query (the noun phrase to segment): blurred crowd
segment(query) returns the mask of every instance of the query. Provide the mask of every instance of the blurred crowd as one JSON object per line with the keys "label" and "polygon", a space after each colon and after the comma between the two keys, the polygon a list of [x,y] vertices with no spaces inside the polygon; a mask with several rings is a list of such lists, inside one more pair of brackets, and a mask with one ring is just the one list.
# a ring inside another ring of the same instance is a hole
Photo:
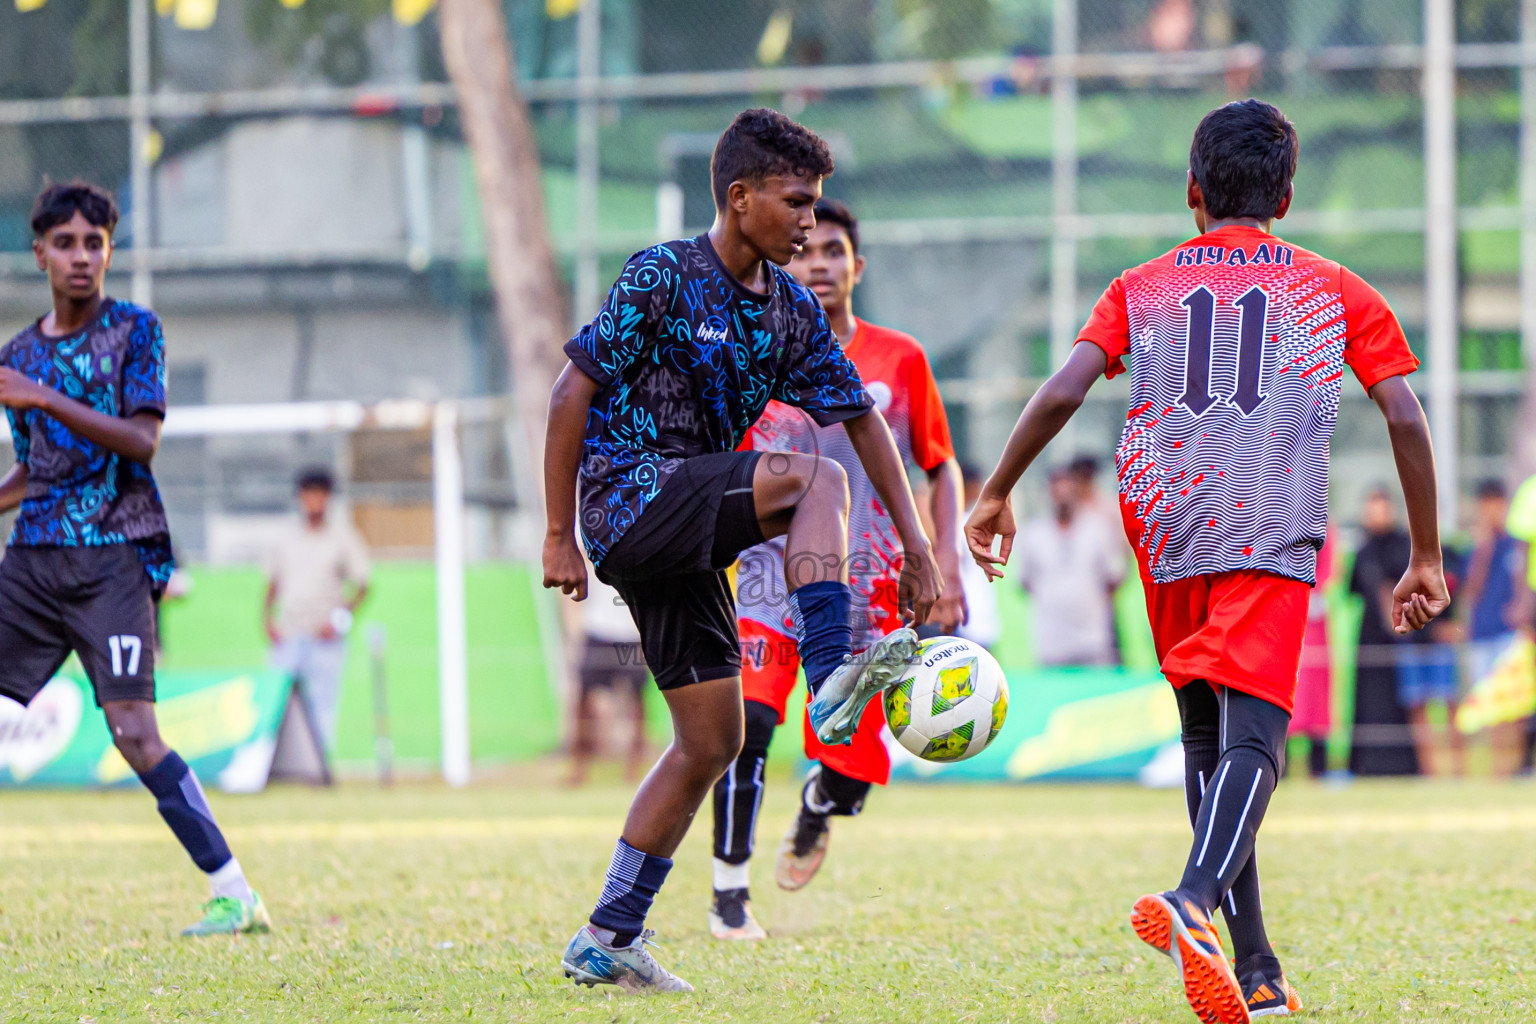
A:
{"label": "blurred crowd", "polygon": [[[1361,775],[1461,775],[1467,771],[1468,738],[1486,733],[1489,771],[1498,777],[1531,771],[1536,738],[1536,644],[1536,568],[1529,551],[1536,534],[1535,476],[1514,489],[1493,478],[1478,484],[1463,543],[1447,540],[1444,554],[1453,612],[1421,633],[1400,637],[1390,628],[1391,592],[1408,564],[1410,546],[1395,492],[1383,487],[1369,490],[1354,520],[1333,527],[1320,554],[1291,731],[1299,767],[1319,776],[1329,771],[1329,740],[1347,727],[1349,772]],[[997,586],[1021,587],[1028,597],[1028,660],[1043,669],[1119,667],[1125,662],[1116,597],[1135,582],[1134,557],[1124,538],[1115,497],[1099,488],[1099,461],[1083,455],[1049,470],[1046,508],[1021,524],[1008,578]],[[630,777],[646,759],[644,668],[628,616],[612,594],[584,602],[575,648],[571,783],[582,783],[606,736],[621,750]],[[998,595],[978,569],[965,579],[970,618],[956,632],[991,649],[1004,638]],[[974,467],[962,462],[967,512],[982,482]]]}
{"label": "blurred crowd", "polygon": [[[1477,486],[1467,544],[1444,544],[1445,565],[1452,596],[1452,613],[1420,633],[1401,638],[1390,629],[1391,591],[1408,563],[1409,542],[1393,494],[1383,488],[1370,491],[1362,505],[1348,591],[1359,598],[1362,615],[1355,658],[1354,708],[1349,768],[1363,775],[1464,774],[1467,768],[1466,743],[1469,734],[1488,731],[1492,774],[1505,775],[1531,770],[1531,703],[1535,697],[1530,637],[1536,618],[1536,567],[1529,554],[1536,537],[1536,480],[1533,476],[1512,493],[1501,480],[1487,479]],[[1309,659],[1319,686],[1327,687],[1328,649],[1324,637]],[[1318,721],[1311,735],[1326,733],[1329,722]]]}

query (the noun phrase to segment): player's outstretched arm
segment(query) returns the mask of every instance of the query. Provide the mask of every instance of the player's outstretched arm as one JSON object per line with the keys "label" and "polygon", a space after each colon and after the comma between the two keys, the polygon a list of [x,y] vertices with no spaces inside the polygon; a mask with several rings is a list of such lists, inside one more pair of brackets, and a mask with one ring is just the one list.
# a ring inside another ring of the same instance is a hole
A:
{"label": "player's outstretched arm", "polygon": [[866,473],[893,520],[904,548],[899,600],[904,614],[909,610],[916,624],[925,622],[942,589],[941,581],[929,540],[923,529],[903,462],[887,424],[878,409],[872,409],[842,423]]}
{"label": "player's outstretched arm", "polygon": [[[971,554],[990,580],[1002,577],[999,567],[1007,564],[1016,530],[1011,505],[1011,492],[1024,472],[1081,405],[1091,387],[1106,371],[1109,362],[1105,350],[1090,342],[1076,343],[1065,364],[1037,390],[1025,407],[1008,440],[999,462],[986,482],[964,529]],[[1000,539],[998,554],[992,554],[993,541]]]}
{"label": "player's outstretched arm", "polygon": [[0,514],[16,508],[24,497],[28,479],[27,464],[18,462],[11,467],[0,480]]}
{"label": "player's outstretched arm", "polygon": [[1416,396],[1403,376],[1393,376],[1374,384],[1369,393],[1385,417],[1407,511],[1411,544],[1410,565],[1393,592],[1392,625],[1402,635],[1422,628],[1448,608],[1450,600],[1445,582],[1437,521],[1437,497],[1433,449],[1426,419]]}
{"label": "player's outstretched arm", "polygon": [[141,412],[127,418],[103,414],[85,404],[37,382],[11,368],[0,368],[0,405],[19,411],[38,409],[55,419],[71,431],[127,459],[148,465],[158,449],[162,424],[161,416],[151,412]]}
{"label": "player's outstretched arm", "polygon": [[575,538],[577,476],[581,460],[587,420],[593,398],[599,389],[598,383],[568,362],[553,387],[547,421],[544,464],[547,529],[542,555],[545,588],[557,588],[579,601],[585,599],[587,592],[586,564]]}

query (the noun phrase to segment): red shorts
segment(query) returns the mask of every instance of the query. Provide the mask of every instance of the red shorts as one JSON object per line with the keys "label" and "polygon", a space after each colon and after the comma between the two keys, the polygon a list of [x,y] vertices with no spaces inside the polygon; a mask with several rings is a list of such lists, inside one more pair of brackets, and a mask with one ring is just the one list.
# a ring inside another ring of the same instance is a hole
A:
{"label": "red shorts", "polygon": [[[742,689],[744,698],[774,707],[783,725],[789,698],[797,685],[800,663],[795,639],[752,620],[740,619],[738,625],[742,648]],[[889,780],[890,760],[882,736],[885,720],[882,703],[876,699],[866,707],[850,745],[826,746],[817,739],[806,715],[803,722],[805,755],[853,779],[884,785]]]}
{"label": "red shorts", "polygon": [[1188,578],[1169,583],[1143,582],[1155,645],[1163,674],[1177,689],[1198,678],[1267,700],[1291,713],[1294,704],[1311,589],[1307,583],[1265,572],[1244,570]]}

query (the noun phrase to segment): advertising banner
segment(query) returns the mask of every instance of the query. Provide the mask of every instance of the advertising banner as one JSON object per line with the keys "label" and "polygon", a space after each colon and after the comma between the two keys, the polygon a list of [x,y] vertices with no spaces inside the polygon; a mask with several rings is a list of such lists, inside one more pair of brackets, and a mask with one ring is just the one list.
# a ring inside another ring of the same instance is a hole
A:
{"label": "advertising banner", "polygon": [[[278,672],[261,670],[248,672],[165,672],[157,674],[157,717],[162,738],[196,770],[203,781],[229,791],[250,792],[265,786],[276,746],[277,733],[292,684],[288,677]],[[0,787],[33,786],[78,787],[115,785],[138,781],[111,741],[102,713],[95,705],[90,685],[83,677],[65,673],[52,680],[27,707],[0,696]]]}
{"label": "advertising banner", "polygon": [[1152,785],[1168,784],[1161,766],[1173,750],[1176,785],[1182,778],[1182,756],[1178,753],[1179,717],[1172,689],[1161,674],[1107,669],[1008,671],[1010,697],[1007,720],[1001,732],[988,748],[969,760],[947,765],[920,760],[893,742],[888,745],[892,752],[893,778],[992,781],[1079,780],[1138,779]]}

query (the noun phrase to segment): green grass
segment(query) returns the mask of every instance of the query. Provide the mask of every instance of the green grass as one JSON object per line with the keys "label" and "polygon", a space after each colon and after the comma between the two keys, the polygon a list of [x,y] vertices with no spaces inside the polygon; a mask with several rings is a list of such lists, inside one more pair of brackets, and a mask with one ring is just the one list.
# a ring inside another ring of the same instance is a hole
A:
{"label": "green grass", "polygon": [[[629,792],[613,783],[571,794],[553,785],[554,768],[542,766],[461,792],[415,785],[387,793],[362,785],[331,792],[285,789],[250,798],[214,798],[236,850],[270,905],[278,928],[270,937],[185,941],[175,931],[193,917],[204,887],[140,792],[0,794],[0,1001],[5,1019],[49,1021],[170,1020],[815,1021],[1192,1021],[1169,963],[1138,944],[1125,923],[1133,898],[1177,879],[1188,837],[1179,794],[1122,787],[904,787],[877,794],[863,819],[837,822],[828,868],[808,891],[785,895],[771,886],[768,861],[794,801],[791,782],[779,776],[766,798],[756,909],[774,937],[758,947],[720,946],[703,929],[708,880],[707,821],[694,828],[653,916],[667,964],[699,987],[693,996],[639,1001],[575,988],[559,974],[557,954],[594,899]],[[1262,842],[1269,927],[1311,1019],[1341,1021],[1531,1020],[1536,1011],[1530,967],[1536,960],[1536,878],[1530,851],[1536,838],[1536,789],[1526,784],[1357,784],[1340,790],[1292,781],[1276,796]]]}

